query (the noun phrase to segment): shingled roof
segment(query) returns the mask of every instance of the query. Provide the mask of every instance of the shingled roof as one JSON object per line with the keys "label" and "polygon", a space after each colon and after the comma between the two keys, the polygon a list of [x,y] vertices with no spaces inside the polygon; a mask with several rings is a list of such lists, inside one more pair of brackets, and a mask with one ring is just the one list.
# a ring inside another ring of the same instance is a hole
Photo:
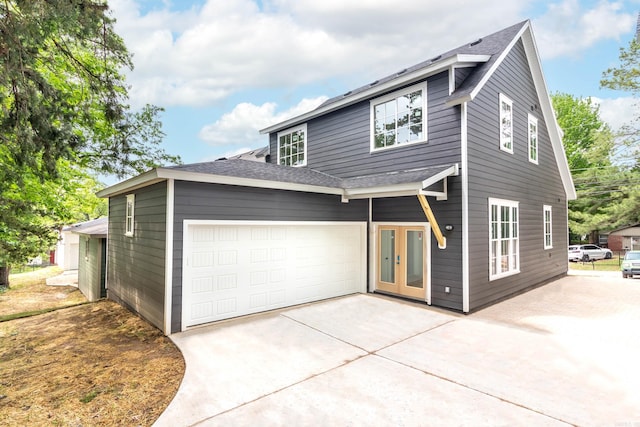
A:
{"label": "shingled roof", "polygon": [[329,112],[357,102],[379,96],[384,93],[423,79],[428,76],[446,70],[449,66],[457,64],[472,65],[473,70],[463,83],[450,97],[450,103],[455,103],[455,100],[465,100],[468,95],[478,88],[505,52],[509,50],[517,38],[530,24],[527,20],[484,37],[477,39],[417,64],[406,68],[368,84],[329,99],[313,110],[304,114],[286,120],[261,130],[260,133],[269,133],[281,130]]}

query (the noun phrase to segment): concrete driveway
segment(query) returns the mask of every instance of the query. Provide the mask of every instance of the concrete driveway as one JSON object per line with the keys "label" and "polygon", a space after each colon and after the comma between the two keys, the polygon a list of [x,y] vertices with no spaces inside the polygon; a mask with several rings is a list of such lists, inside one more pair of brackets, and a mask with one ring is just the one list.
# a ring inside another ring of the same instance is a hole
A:
{"label": "concrete driveway", "polygon": [[171,337],[182,351],[186,361],[186,374],[175,398],[157,422],[158,426],[296,425],[368,426],[459,425],[583,425],[640,426],[640,279],[622,279],[619,273],[598,275],[588,273],[568,277],[476,313],[465,316],[391,298],[372,295],[356,295],[197,328]]}

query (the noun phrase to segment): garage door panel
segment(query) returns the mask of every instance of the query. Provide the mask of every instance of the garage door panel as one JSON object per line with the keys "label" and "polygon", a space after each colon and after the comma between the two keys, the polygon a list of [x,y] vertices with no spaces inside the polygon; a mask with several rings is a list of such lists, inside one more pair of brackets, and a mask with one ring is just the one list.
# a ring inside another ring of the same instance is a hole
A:
{"label": "garage door panel", "polygon": [[352,293],[365,291],[365,259],[363,246],[365,227],[361,224],[325,225],[312,224],[252,225],[188,224],[185,239],[185,261],[183,272],[183,323],[185,327],[258,312]]}

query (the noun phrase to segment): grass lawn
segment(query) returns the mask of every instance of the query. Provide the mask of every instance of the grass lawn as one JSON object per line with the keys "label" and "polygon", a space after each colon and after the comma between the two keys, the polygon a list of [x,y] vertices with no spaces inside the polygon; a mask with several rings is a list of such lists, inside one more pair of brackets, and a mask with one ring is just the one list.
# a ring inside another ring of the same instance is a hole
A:
{"label": "grass lawn", "polygon": [[621,261],[616,254],[612,259],[608,259],[600,260],[592,262],[569,262],[569,270],[585,270],[608,271],[620,271],[620,265]]}
{"label": "grass lawn", "polygon": [[175,345],[156,328],[117,304],[104,300],[89,304],[76,289],[67,292],[66,287],[44,285],[45,278],[61,271],[53,269],[44,269],[11,277],[12,288],[0,294],[0,312],[5,318],[33,311],[40,314],[22,318],[0,321],[0,425],[50,426],[55,425],[94,426],[98,425],[149,426],[156,420],[173,398],[184,375],[184,360]]}

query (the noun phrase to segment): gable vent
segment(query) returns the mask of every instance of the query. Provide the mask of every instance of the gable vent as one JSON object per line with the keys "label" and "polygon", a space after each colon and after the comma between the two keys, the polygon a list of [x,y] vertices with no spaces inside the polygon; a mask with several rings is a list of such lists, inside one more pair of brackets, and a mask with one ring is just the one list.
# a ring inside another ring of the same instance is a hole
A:
{"label": "gable vent", "polygon": [[483,39],[481,38],[471,43],[470,44],[469,46],[475,46],[481,43]]}

